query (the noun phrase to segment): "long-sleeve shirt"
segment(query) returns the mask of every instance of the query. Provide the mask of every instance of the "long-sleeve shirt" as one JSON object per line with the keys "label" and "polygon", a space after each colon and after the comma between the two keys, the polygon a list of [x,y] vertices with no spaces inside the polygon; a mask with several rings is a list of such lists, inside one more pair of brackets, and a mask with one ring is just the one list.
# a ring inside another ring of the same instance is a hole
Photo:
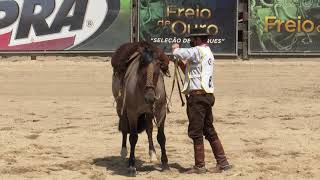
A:
{"label": "long-sleeve shirt", "polygon": [[207,45],[201,45],[203,46],[198,46],[190,48],[178,48],[173,51],[173,55],[177,56],[179,58],[187,61],[187,66],[185,70],[185,86],[183,91],[187,93],[192,90],[199,90],[203,89],[209,93],[213,93],[213,72],[214,58],[210,49]]}

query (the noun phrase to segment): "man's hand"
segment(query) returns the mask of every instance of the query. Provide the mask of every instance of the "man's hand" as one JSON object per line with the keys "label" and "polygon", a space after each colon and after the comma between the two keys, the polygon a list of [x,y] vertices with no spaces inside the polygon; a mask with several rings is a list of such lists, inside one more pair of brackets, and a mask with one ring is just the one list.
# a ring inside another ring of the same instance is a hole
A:
{"label": "man's hand", "polygon": [[172,44],[172,53],[175,49],[180,48],[180,45],[176,43]]}
{"label": "man's hand", "polygon": [[[171,48],[172,46],[172,52],[173,54],[174,50],[180,47],[180,45],[176,43],[172,44]],[[172,58],[170,58],[171,61],[175,63],[176,61],[177,63],[178,59],[174,54]]]}
{"label": "man's hand", "polygon": [[171,57],[170,60],[171,61],[174,63],[178,62],[178,58],[174,55],[172,57],[170,56]]}

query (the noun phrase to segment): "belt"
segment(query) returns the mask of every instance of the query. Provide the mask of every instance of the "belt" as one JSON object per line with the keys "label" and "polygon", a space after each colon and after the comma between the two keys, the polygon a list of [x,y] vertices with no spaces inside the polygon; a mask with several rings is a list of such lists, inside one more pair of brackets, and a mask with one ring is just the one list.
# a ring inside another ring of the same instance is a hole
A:
{"label": "belt", "polygon": [[206,95],[207,93],[203,90],[191,90],[189,93],[189,95],[193,96],[196,95]]}

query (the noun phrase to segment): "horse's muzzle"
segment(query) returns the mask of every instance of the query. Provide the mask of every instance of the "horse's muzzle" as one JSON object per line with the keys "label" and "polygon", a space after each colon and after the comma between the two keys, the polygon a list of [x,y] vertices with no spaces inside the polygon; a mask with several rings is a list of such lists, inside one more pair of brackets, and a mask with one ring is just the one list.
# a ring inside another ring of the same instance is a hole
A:
{"label": "horse's muzzle", "polygon": [[149,89],[149,91],[148,89],[144,97],[146,103],[149,104],[153,104],[156,100],[156,98],[155,93],[153,89]]}

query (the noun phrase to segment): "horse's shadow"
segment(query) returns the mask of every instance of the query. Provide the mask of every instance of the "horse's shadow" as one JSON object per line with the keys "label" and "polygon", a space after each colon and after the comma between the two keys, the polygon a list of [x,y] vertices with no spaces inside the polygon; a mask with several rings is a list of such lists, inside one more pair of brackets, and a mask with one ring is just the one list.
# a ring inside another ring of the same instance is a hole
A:
{"label": "horse's shadow", "polygon": [[[97,166],[104,167],[105,167],[107,171],[111,171],[111,174],[114,175],[129,176],[128,169],[128,163],[127,165],[128,159],[124,159],[119,156],[108,156],[110,157],[99,158],[93,159],[93,160],[92,164]],[[143,172],[162,171],[161,166],[157,164],[151,164],[138,159],[136,159],[136,166],[137,172]],[[172,163],[174,164],[168,164],[172,171],[173,168],[178,170],[178,172],[182,173],[188,170],[177,163]]]}

